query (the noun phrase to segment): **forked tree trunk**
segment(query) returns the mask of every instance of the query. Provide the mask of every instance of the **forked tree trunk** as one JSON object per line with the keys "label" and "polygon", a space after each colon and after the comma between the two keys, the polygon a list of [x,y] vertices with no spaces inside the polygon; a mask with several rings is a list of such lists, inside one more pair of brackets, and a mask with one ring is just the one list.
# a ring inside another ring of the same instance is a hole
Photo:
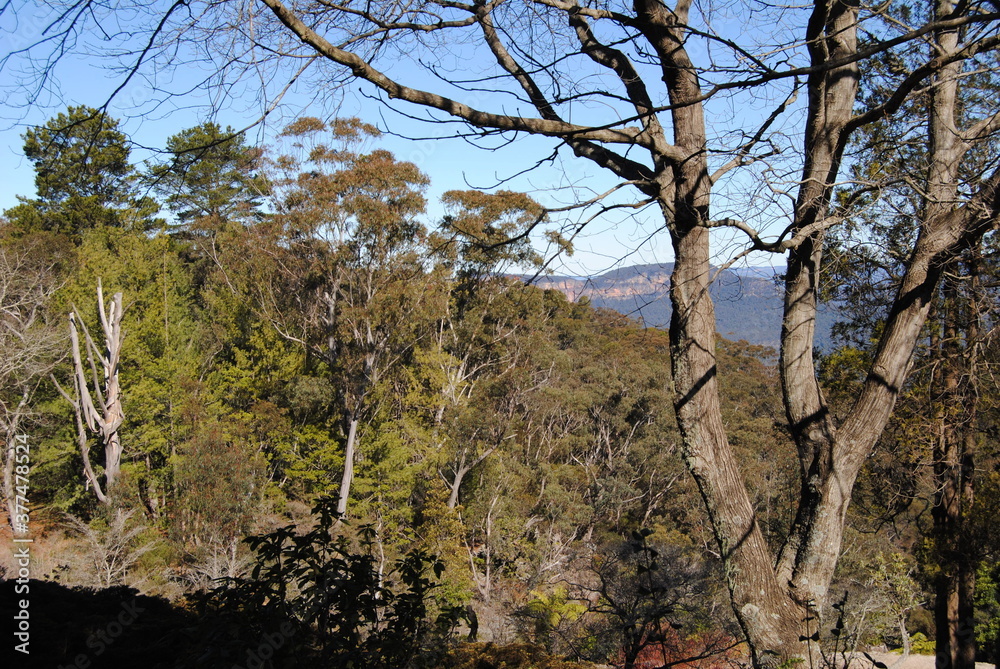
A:
{"label": "forked tree trunk", "polygon": [[[756,666],[775,666],[793,657],[805,657],[808,650],[799,639],[808,610],[790,597],[786,587],[775,578],[772,553],[757,522],[755,510],[727,439],[720,410],[715,349],[716,325],[714,306],[709,295],[711,280],[709,214],[710,189],[703,110],[698,102],[700,88],[696,71],[682,47],[684,32],[671,27],[674,17],[665,15],[662,5],[648,4],[648,21],[660,28],[658,54],[664,62],[664,75],[671,97],[675,142],[687,158],[661,177],[661,200],[672,239],[675,263],[670,288],[672,307],[670,330],[675,412],[683,439],[683,455],[703,497],[724,562],[733,608],[749,642]],[[685,23],[688,16],[678,16],[679,23]]]}
{"label": "forked tree trunk", "polygon": [[449,489],[449,498],[447,502],[447,508],[451,509],[455,509],[459,503],[461,487],[468,473],[477,466],[488,458],[496,449],[496,447],[490,447],[482,453],[474,458],[470,463],[467,459],[468,455],[467,451],[463,449],[458,462],[454,470],[454,474],[450,482],[446,479]]}
{"label": "forked tree trunk", "polygon": [[[755,666],[775,666],[796,658],[807,658],[810,649],[801,640],[813,602],[809,592],[823,597],[839,553],[839,534],[835,532],[816,538],[818,512],[811,511],[799,531],[794,561],[814,572],[798,592],[790,588],[790,578],[774,570],[774,557],[757,522],[755,510],[729,444],[720,411],[715,351],[716,323],[709,288],[712,278],[709,251],[709,195],[711,187],[705,150],[706,134],[702,109],[696,102],[701,91],[694,68],[681,48],[683,32],[665,29],[664,47],[660,52],[672,104],[677,105],[672,114],[676,142],[687,156],[662,183],[661,193],[673,195],[663,210],[672,235],[675,264],[671,284],[672,315],[670,328],[676,415],[684,442],[684,457],[701,491],[721,553],[734,610],[749,642]],[[849,66],[839,73],[819,73],[810,84],[810,134],[807,138],[807,154],[813,156],[800,200],[805,203],[796,213],[801,229],[806,227],[805,215],[810,212],[817,218],[824,212],[829,174],[837,170],[840,146],[837,130],[840,117],[850,118],[857,75]],[[795,316],[802,322],[793,330],[794,365],[784,367],[786,386],[796,388],[805,381],[815,383],[811,356],[812,324],[815,317],[815,275],[802,274],[806,287],[802,289]],[[833,32],[845,51],[851,51],[856,9],[842,3],[818,4],[810,25],[814,48],[826,51],[814,56],[821,60],[831,58],[828,34]],[[818,254],[807,243],[799,255],[818,262]],[[830,442],[812,445],[816,455],[804,455],[803,460],[820,461],[819,451]],[[818,394],[818,387],[804,389],[799,397],[810,398]],[[834,512],[839,519],[847,499],[840,498]],[[828,84],[846,87],[845,91],[826,91]],[[814,404],[822,407],[822,398],[817,396]],[[787,331],[783,346],[790,345]]]}
{"label": "forked tree trunk", "polygon": [[[74,368],[74,395],[69,395],[53,377],[59,391],[74,409],[78,443],[84,465],[84,474],[101,503],[109,503],[108,496],[120,473],[122,449],[119,429],[124,419],[119,378],[119,368],[123,341],[122,318],[123,314],[122,293],[116,293],[108,304],[105,300],[100,278],[98,284],[98,311],[104,336],[103,346],[99,347],[92,338],[85,324],[75,309],[69,314],[71,343]],[[89,440],[91,434],[97,435],[104,448],[104,486],[91,463]],[[81,351],[80,331],[84,333],[84,344],[87,361],[85,365]]]}

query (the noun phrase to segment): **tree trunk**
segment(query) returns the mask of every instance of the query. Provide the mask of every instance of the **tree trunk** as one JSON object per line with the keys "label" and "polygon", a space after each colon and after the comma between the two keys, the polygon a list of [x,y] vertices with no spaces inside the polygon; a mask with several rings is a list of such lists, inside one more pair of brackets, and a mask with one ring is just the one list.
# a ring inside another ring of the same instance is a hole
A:
{"label": "tree trunk", "polygon": [[458,505],[460,497],[460,489],[465,477],[470,471],[481,463],[495,451],[497,447],[490,447],[485,451],[474,459],[471,463],[467,463],[467,452],[463,450],[458,464],[455,469],[453,478],[449,485],[450,493],[446,508],[453,509]]}
{"label": "tree trunk", "polygon": [[[777,560],[777,581],[790,585],[796,602],[815,611],[821,611],[839,554],[842,526],[856,473],[833,460],[837,434],[816,376],[813,350],[824,232],[833,185],[837,178],[847,137],[845,130],[852,116],[860,78],[857,63],[811,73],[808,84],[809,107],[804,150],[805,161],[795,209],[794,231],[805,236],[801,244],[789,251],[779,365],[786,416],[799,455],[801,488],[796,518]],[[831,61],[850,57],[857,52],[857,3],[835,1],[815,3],[807,30],[810,58],[813,65],[821,68]]]}
{"label": "tree trunk", "polygon": [[[121,322],[123,314],[122,293],[116,293],[109,304],[105,302],[102,284],[99,278],[97,287],[98,299],[98,310],[104,335],[104,348],[98,348],[85,324],[75,309],[69,314],[71,343],[74,371],[74,397],[67,393],[56,380],[57,389],[74,408],[78,441],[87,480],[93,485],[99,501],[106,503],[120,472],[122,450],[119,429],[124,419],[119,378],[119,368],[123,338]],[[88,431],[98,436],[104,445],[105,463],[103,491],[89,457],[89,442]],[[83,331],[88,367],[84,365],[81,353],[80,331]],[[88,382],[88,368],[92,379]]]}
{"label": "tree trunk", "polygon": [[673,307],[671,326],[674,365],[675,409],[683,440],[685,460],[697,483],[710,517],[722,557],[735,613],[749,641],[755,666],[775,666],[794,657],[805,657],[807,649],[799,640],[809,611],[793,600],[775,578],[772,555],[757,522],[756,515],[726,437],[721,417],[716,380],[714,308],[708,295],[709,275],[707,228],[695,227],[675,242],[675,267],[671,288]]}
{"label": "tree trunk", "polygon": [[[675,141],[688,158],[660,181],[664,213],[672,238],[675,262],[670,289],[672,308],[670,331],[675,410],[684,445],[683,454],[703,497],[720,550],[735,615],[748,639],[755,667],[774,666],[809,655],[809,649],[800,639],[810,613],[807,601],[793,597],[774,569],[774,559],[756,519],[756,513],[729,444],[721,417],[716,372],[714,307],[708,293],[711,280],[709,220],[710,181],[705,154],[706,137],[702,106],[696,102],[700,91],[695,71],[682,48],[682,33],[666,29],[660,54],[671,99]],[[806,320],[815,318],[815,302],[802,305]],[[814,118],[813,125],[828,132],[828,119]],[[814,374],[811,359],[802,359],[810,379]],[[811,331],[798,330],[798,334],[811,341]],[[649,10],[651,24],[659,18],[656,10]],[[831,552],[834,565],[839,545],[837,541]],[[827,583],[814,584],[823,593]],[[818,25],[826,27],[825,15]]]}
{"label": "tree trunk", "polygon": [[449,485],[450,489],[449,498],[447,502],[447,508],[451,509],[455,509],[458,504],[459,498],[459,491],[465,475],[470,471],[470,467],[465,467],[463,462],[463,465],[457,468],[452,482]]}
{"label": "tree trunk", "polygon": [[346,516],[348,502],[350,495],[350,489],[353,481],[354,473],[354,465],[358,420],[356,416],[352,416],[350,423],[349,430],[345,452],[345,457],[343,473],[338,497],[337,510],[337,514],[342,518]]}
{"label": "tree trunk", "polygon": [[[977,302],[973,286],[964,296],[959,277],[961,263],[956,260],[949,262],[943,278],[940,311],[942,315],[938,373],[933,380],[932,395],[939,435],[934,447],[935,503],[933,511],[934,528],[940,572],[935,584],[935,608],[937,669],[975,669],[975,640],[972,631],[975,570],[975,556],[964,541],[964,518],[971,508],[973,488],[973,457],[978,398],[974,388],[973,349],[976,345]],[[954,208],[957,201],[961,162],[969,146],[957,126],[958,85],[962,72],[961,63],[957,62],[943,67],[934,78],[930,93],[928,132],[929,136],[929,159],[924,217],[940,216]],[[952,54],[958,49],[959,37],[957,29],[938,29],[933,33],[935,53]],[[953,15],[955,4],[952,0],[934,0],[935,17],[941,19]],[[974,282],[976,262],[973,257],[970,269]]]}

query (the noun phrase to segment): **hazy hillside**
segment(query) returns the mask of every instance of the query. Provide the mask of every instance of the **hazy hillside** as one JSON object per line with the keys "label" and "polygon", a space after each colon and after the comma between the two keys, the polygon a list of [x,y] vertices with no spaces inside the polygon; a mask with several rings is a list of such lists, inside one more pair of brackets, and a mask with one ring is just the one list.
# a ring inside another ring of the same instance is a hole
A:
{"label": "hazy hillside", "polygon": [[[539,287],[559,290],[572,300],[587,296],[594,306],[608,308],[641,320],[651,327],[664,328],[668,326],[671,311],[668,294],[672,263],[617,268],[599,276],[584,278],[556,276],[540,277],[534,281]],[[775,282],[775,274],[782,268],[743,268],[718,272],[711,291],[716,307],[719,333],[728,338],[776,347],[779,343],[782,307],[780,286]],[[817,345],[825,349],[829,344],[829,334],[834,318],[833,310],[827,309],[820,312]]]}

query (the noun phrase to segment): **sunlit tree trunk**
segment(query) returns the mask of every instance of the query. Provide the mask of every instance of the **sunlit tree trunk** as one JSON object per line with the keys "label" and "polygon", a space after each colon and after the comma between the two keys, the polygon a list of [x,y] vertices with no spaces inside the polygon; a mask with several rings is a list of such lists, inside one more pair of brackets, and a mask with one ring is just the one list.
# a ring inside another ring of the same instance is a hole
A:
{"label": "sunlit tree trunk", "polygon": [[[98,279],[98,311],[104,336],[103,347],[97,345],[79,314],[74,310],[69,317],[74,379],[74,394],[70,395],[57,383],[58,390],[73,407],[79,448],[84,464],[84,473],[89,485],[93,486],[95,494],[102,503],[110,503],[109,495],[120,474],[122,447],[119,429],[124,419],[119,378],[123,334],[121,321],[123,316],[122,293],[116,293],[109,303],[105,301],[101,283]],[[104,448],[104,484],[102,485],[90,459],[89,434],[96,434]],[[80,331],[84,334],[83,346],[86,353],[86,367],[81,352]]]}
{"label": "sunlit tree trunk", "polygon": [[350,492],[354,476],[354,467],[358,422],[356,415],[352,415],[349,421],[349,427],[345,449],[345,457],[340,487],[338,495],[337,510],[338,515],[342,517],[346,516],[350,496]]}

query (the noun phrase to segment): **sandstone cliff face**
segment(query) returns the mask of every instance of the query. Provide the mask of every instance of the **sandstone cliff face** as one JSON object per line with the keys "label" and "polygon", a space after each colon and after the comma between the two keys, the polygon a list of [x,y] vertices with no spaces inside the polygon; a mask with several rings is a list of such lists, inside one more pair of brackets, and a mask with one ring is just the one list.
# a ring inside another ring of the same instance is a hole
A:
{"label": "sandstone cliff face", "polygon": [[[560,291],[572,302],[586,296],[594,306],[608,308],[641,321],[651,327],[666,328],[669,324],[670,312],[669,291],[672,263],[619,268],[595,277],[581,278],[559,276],[539,277],[533,282],[540,288]],[[781,285],[775,279],[783,268],[744,268],[737,270],[718,270],[710,292],[716,305],[718,332],[726,338],[777,347],[779,342],[782,313]],[[817,344],[822,348],[829,347],[829,330],[835,315],[833,309],[826,309],[819,315]]]}
{"label": "sandstone cliff face", "polygon": [[658,298],[667,296],[668,292],[672,265],[645,265],[613,270],[599,276],[584,279],[568,277],[541,277],[534,282],[541,288],[558,290],[574,301],[584,296],[592,299],[616,299],[642,297]]}

